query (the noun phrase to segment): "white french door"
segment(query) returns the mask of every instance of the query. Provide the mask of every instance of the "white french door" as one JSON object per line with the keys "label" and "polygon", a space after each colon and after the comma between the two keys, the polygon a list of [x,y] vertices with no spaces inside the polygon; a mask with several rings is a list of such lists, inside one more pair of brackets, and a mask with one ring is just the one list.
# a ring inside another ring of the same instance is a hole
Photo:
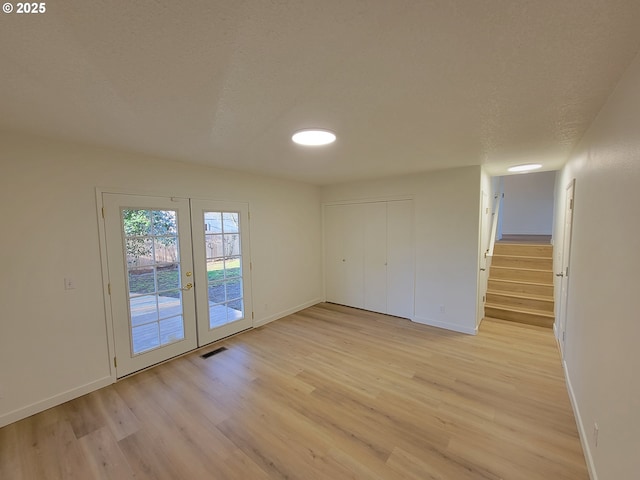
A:
{"label": "white french door", "polygon": [[252,326],[249,257],[248,205],[236,203],[103,193],[104,219],[115,356],[116,376],[121,377],[248,328]]}
{"label": "white french door", "polygon": [[252,327],[249,240],[248,205],[242,203],[199,200],[191,199],[191,206],[194,264],[196,292],[197,319],[199,344],[203,345]]}

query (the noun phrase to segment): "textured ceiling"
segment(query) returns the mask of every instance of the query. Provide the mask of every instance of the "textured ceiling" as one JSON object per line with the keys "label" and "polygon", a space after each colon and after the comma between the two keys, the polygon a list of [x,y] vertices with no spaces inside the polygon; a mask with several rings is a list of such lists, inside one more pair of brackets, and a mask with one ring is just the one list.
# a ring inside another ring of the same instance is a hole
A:
{"label": "textured ceiling", "polygon": [[[101,1],[69,0],[47,2],[46,14],[0,14],[0,128],[213,165],[297,179],[319,184],[483,163],[493,175],[504,173],[505,166],[530,161],[542,162],[545,169],[558,169],[599,111],[640,46],[640,2],[636,0],[430,0],[319,0]],[[291,144],[290,135],[298,128],[315,126],[333,129],[339,140],[330,147],[307,149]]]}

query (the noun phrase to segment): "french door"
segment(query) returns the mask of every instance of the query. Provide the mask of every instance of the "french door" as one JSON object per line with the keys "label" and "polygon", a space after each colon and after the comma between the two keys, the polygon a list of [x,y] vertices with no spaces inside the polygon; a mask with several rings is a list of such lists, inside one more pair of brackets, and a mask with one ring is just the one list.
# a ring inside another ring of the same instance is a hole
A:
{"label": "french door", "polygon": [[243,203],[114,194],[103,193],[103,199],[107,260],[115,353],[116,376],[120,377],[252,327],[250,280],[248,206]]}

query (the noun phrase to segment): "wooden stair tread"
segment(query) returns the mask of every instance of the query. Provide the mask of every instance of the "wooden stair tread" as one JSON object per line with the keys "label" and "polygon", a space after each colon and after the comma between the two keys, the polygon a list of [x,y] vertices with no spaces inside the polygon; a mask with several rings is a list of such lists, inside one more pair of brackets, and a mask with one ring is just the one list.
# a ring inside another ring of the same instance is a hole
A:
{"label": "wooden stair tread", "polygon": [[493,257],[510,258],[526,259],[539,260],[549,260],[553,258],[551,256],[547,257],[534,256],[526,255],[501,254],[499,254],[493,253]]}
{"label": "wooden stair tread", "polygon": [[501,266],[491,265],[491,268],[501,269],[516,270],[532,271],[553,273],[553,270],[547,269],[535,269],[529,268],[513,267]]}
{"label": "wooden stair tread", "polygon": [[486,293],[488,294],[492,294],[514,298],[518,298],[530,300],[537,300],[550,302],[554,302],[554,296],[532,294],[506,291],[487,290]]}
{"label": "wooden stair tread", "polygon": [[525,243],[514,241],[503,241],[499,240],[495,242],[496,245],[501,244],[512,246],[515,245],[519,246],[532,247],[544,247],[550,249],[552,249],[552,245],[548,243],[535,243],[531,242],[529,243]]}
{"label": "wooden stair tread", "polygon": [[536,315],[544,317],[553,319],[555,317],[554,313],[534,309],[530,309],[519,307],[515,307],[499,305],[497,304],[485,303],[485,308],[492,308],[498,310],[507,311],[525,314]]}
{"label": "wooden stair tread", "polygon": [[[548,283],[544,283],[534,282],[522,280],[516,280],[497,278],[490,278],[488,279],[494,282],[501,282],[513,284],[531,285],[534,286],[553,286],[553,284]],[[499,268],[501,267],[496,267]]]}
{"label": "wooden stair tread", "polygon": [[544,329],[543,331],[547,329],[549,327],[543,327],[539,325],[533,324],[529,324],[517,322],[515,322],[511,320],[507,320],[495,317],[488,316],[484,316],[482,320],[483,321],[488,320],[497,322],[501,323],[505,325],[509,325],[514,323],[518,323],[522,326],[530,327],[534,329]]}

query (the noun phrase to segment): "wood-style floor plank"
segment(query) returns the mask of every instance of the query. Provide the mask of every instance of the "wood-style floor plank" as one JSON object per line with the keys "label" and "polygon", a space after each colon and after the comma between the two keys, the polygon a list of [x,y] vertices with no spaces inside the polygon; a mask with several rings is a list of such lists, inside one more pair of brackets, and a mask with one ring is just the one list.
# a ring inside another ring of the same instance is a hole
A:
{"label": "wood-style floor plank", "polygon": [[205,360],[198,355],[213,347],[178,358],[60,406],[0,429],[0,478],[15,479],[271,479],[339,479],[582,480],[588,476],[555,342],[550,329],[486,319],[475,337],[416,324],[403,319],[330,304],[320,304],[249,332],[218,343],[228,349]]}

